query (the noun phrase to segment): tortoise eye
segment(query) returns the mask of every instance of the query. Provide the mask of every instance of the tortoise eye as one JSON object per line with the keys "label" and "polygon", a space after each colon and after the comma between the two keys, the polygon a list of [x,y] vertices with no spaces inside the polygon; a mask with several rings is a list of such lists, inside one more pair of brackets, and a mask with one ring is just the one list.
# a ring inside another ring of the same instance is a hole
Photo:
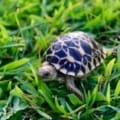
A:
{"label": "tortoise eye", "polygon": [[50,74],[47,70],[43,75],[43,77],[48,77]]}

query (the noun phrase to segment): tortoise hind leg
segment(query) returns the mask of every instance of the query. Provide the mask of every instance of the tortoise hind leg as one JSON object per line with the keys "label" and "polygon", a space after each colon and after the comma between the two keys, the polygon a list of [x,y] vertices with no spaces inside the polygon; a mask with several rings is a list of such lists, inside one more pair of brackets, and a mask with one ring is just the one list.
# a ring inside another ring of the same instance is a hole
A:
{"label": "tortoise hind leg", "polygon": [[66,86],[68,90],[74,93],[81,99],[83,99],[83,95],[80,91],[76,86],[75,83],[74,78],[73,78],[69,76],[67,76],[66,79]]}

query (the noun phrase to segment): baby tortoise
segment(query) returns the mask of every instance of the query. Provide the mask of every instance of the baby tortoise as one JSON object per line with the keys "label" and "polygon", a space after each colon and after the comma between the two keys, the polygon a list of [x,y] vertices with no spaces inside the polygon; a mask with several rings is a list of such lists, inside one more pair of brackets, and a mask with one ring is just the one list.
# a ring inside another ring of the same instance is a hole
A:
{"label": "baby tortoise", "polygon": [[108,50],[102,47],[96,42],[87,34],[83,32],[70,32],[59,37],[53,42],[47,50],[45,54],[45,60],[38,70],[38,74],[45,80],[51,81],[52,80],[56,80],[61,81],[59,80],[65,81],[66,86],[68,89],[69,90],[74,93],[81,99],[83,98],[82,92],[76,87],[75,83],[74,83],[76,79],[81,78],[85,76],[94,69],[101,64],[106,57],[108,52]]}

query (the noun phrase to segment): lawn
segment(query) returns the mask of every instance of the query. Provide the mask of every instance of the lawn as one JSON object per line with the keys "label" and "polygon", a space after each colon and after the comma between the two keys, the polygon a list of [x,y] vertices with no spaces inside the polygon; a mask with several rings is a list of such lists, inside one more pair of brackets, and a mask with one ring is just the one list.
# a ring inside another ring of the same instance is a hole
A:
{"label": "lawn", "polygon": [[86,32],[92,36],[96,41],[108,48],[113,48],[120,43],[120,0],[91,0],[87,1],[83,0],[44,0],[1,0],[0,3],[0,120],[68,120],[120,120],[120,50],[118,49],[116,56],[110,55],[105,59],[104,63],[90,73],[89,76],[85,77],[82,83],[78,84],[78,88],[82,91],[85,99],[81,100],[67,90],[64,84],[60,84],[54,81],[52,82],[46,83],[38,76],[37,72],[38,68],[41,64],[45,50],[47,49],[51,42],[55,40],[56,37],[67,32],[76,31],[82,31]]}

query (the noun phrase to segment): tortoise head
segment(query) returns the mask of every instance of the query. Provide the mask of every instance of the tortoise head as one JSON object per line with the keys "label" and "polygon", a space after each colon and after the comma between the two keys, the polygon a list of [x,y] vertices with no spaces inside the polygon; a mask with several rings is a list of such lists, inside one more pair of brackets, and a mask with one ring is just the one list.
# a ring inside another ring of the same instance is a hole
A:
{"label": "tortoise head", "polygon": [[55,68],[47,62],[44,62],[41,67],[40,66],[38,70],[38,74],[42,79],[43,77],[43,80],[47,81],[51,81],[56,79],[57,75],[57,72]]}

